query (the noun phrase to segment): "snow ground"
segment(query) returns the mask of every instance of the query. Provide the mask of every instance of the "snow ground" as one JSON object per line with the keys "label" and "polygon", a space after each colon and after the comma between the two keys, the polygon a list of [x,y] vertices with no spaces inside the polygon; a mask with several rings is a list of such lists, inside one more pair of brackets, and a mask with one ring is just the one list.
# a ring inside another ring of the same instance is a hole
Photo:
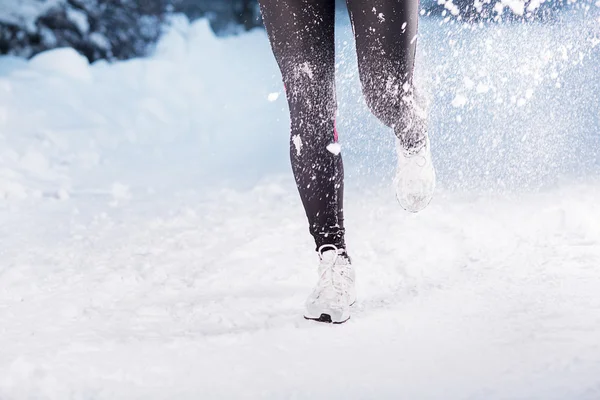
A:
{"label": "snow ground", "polygon": [[317,276],[311,242],[287,163],[287,114],[276,68],[263,32],[222,40],[214,39],[205,22],[176,21],[153,58],[90,66],[68,49],[45,53],[28,62],[0,57],[0,363],[0,399],[263,398],[548,399],[600,399],[600,167],[598,50],[600,17],[597,8],[572,13],[550,25],[487,25],[471,31],[425,18],[421,24],[420,79],[431,100],[432,138],[441,187],[431,207],[416,216],[403,213],[395,203],[388,182],[394,167],[391,137],[356,99],[359,90],[348,25],[341,19],[339,26],[340,129],[348,174],[346,213],[349,249],[357,268],[360,299],[349,322],[340,326],[321,325],[301,319],[303,302]]}

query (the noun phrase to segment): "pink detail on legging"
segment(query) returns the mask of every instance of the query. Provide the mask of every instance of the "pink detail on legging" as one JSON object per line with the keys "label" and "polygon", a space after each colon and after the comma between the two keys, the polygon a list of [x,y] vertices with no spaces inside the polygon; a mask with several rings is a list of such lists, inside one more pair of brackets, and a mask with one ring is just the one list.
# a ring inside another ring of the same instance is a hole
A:
{"label": "pink detail on legging", "polygon": [[337,143],[338,141],[338,134],[336,124],[336,119],[334,119],[334,142]]}

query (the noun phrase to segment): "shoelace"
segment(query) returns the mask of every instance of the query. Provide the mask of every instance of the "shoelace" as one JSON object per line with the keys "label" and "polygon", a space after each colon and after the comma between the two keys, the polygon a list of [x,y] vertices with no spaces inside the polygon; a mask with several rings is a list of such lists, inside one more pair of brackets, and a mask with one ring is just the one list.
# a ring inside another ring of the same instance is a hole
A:
{"label": "shoelace", "polygon": [[329,273],[329,280],[326,280],[337,293],[342,294],[346,291],[345,286],[346,283],[342,273],[335,271],[336,263],[340,255],[339,249],[334,245],[323,245],[318,250],[320,257],[322,263],[323,259],[323,252],[328,249],[332,249],[334,251],[335,255],[326,268],[323,269],[321,276],[322,281],[325,274]]}

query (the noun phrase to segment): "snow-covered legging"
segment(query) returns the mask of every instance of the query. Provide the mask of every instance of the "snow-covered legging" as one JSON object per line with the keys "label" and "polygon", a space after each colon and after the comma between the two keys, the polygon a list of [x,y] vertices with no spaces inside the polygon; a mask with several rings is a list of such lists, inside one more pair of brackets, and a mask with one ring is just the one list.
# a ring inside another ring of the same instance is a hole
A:
{"label": "snow-covered legging", "polygon": [[[335,0],[259,0],[263,19],[274,54],[282,74],[291,116],[291,132],[290,149],[293,172],[308,219],[311,233],[318,248],[326,243],[345,249],[343,210],[343,162],[337,143],[336,114],[334,25],[335,21]],[[412,96],[412,80],[418,19],[418,0],[346,0],[355,37],[360,77],[366,102],[375,116],[394,130],[406,148],[416,147],[423,138],[418,130],[405,129],[407,96]]]}

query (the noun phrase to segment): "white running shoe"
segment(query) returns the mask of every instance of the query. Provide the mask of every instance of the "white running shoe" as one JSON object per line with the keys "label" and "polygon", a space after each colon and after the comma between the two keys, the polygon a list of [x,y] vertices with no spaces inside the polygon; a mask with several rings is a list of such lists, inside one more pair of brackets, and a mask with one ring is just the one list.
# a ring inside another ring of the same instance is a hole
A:
{"label": "white running shoe", "polygon": [[398,156],[398,169],[394,182],[396,190],[396,196],[401,206],[406,210],[412,212],[417,212],[423,210],[431,201],[434,193],[436,181],[436,176],[434,166],[432,162],[429,138],[427,135],[424,144],[416,150],[408,150],[404,149],[399,139],[396,139],[396,144]]}
{"label": "white running shoe", "polygon": [[346,321],[350,318],[350,307],[356,300],[355,277],[355,273],[350,260],[344,249],[339,249],[335,246],[331,245],[323,245],[318,251],[320,259],[319,270],[319,280],[315,288],[306,301],[306,310],[304,315],[306,319],[332,323],[342,323]]}

